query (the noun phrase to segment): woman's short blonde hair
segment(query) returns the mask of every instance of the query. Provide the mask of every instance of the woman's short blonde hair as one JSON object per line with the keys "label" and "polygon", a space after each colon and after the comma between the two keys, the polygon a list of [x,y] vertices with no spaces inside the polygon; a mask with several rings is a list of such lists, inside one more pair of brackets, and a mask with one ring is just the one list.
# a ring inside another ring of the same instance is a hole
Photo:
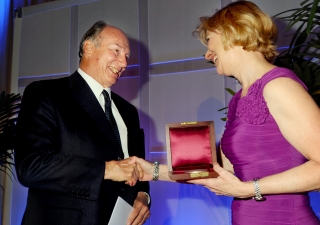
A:
{"label": "woman's short blonde hair", "polygon": [[273,62],[278,54],[276,50],[275,42],[277,38],[277,28],[270,16],[260,10],[258,6],[249,1],[238,1],[230,4],[218,11],[212,17],[201,17],[200,20],[201,23],[193,33],[194,35],[199,37],[202,43],[207,46],[207,31],[218,32],[221,36],[224,49],[227,50],[235,46],[243,46],[243,49],[249,51],[258,51],[263,54],[268,62],[273,63]]}

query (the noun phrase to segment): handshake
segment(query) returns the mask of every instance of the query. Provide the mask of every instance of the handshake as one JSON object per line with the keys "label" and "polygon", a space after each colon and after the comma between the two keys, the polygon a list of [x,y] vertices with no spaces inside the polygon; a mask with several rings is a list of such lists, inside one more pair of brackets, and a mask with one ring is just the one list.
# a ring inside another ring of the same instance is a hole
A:
{"label": "handshake", "polygon": [[115,181],[125,181],[127,185],[133,186],[139,181],[146,181],[157,180],[159,177],[159,171],[161,166],[161,171],[163,175],[161,176],[164,180],[171,181],[167,174],[168,170],[166,165],[160,165],[156,163],[151,163],[141,158],[134,156],[118,161],[109,161],[105,163],[105,170],[104,179],[109,179]]}
{"label": "handshake", "polygon": [[[172,181],[169,176],[168,166],[163,164],[159,165],[158,163],[152,163],[140,158],[133,156],[120,161],[112,161],[106,162],[105,176],[103,177],[106,179],[110,179],[116,181],[125,181],[127,185],[133,186],[139,181],[149,181],[153,180]],[[187,180],[182,183],[196,184],[201,185],[207,188],[211,191],[218,195],[233,196],[231,197],[243,198],[252,197],[252,186],[252,182],[243,182],[238,178],[231,172],[223,168],[215,161],[213,164],[213,169],[217,174],[217,176],[213,178],[207,178],[193,179]]]}

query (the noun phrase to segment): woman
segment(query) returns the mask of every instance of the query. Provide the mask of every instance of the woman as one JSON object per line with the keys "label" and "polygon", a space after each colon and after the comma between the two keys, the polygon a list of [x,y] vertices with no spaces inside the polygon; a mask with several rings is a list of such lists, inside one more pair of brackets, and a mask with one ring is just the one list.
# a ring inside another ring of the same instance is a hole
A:
{"label": "woman", "polygon": [[[308,93],[304,85],[292,71],[277,67],[272,64],[277,54],[274,42],[277,36],[277,29],[270,17],[264,13],[254,4],[248,1],[239,1],[230,4],[217,12],[211,17],[200,17],[201,24],[195,32],[203,43],[208,47],[205,58],[215,63],[218,75],[233,76],[240,82],[242,89],[234,95],[229,104],[226,127],[221,142],[222,150],[234,167],[235,176],[215,163],[214,170],[219,174],[218,178],[192,180],[188,182],[202,185],[219,195],[235,196],[232,206],[232,225],[238,225],[304,224],[313,225],[320,224],[319,220],[311,209],[307,191],[320,189],[320,113],[318,107]],[[143,180],[158,180],[158,172],[154,172],[151,164],[140,159],[136,159],[144,172]],[[166,165],[160,165],[159,180],[168,180]]]}

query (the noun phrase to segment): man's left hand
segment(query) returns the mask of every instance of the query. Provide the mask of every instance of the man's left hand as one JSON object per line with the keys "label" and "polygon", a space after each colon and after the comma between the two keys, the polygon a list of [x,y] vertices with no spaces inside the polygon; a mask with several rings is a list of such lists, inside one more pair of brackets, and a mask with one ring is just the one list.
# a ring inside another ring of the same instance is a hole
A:
{"label": "man's left hand", "polygon": [[142,225],[150,216],[150,211],[148,205],[148,196],[143,192],[139,192],[136,199],[135,200],[133,206],[133,211],[129,217],[127,221],[127,225]]}

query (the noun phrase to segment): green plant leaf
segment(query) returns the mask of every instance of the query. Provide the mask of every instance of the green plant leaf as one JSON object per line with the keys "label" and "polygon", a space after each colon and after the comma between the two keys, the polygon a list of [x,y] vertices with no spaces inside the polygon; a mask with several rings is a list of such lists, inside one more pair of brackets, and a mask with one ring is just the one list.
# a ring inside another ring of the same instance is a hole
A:
{"label": "green plant leaf", "polygon": [[222,111],[228,109],[228,107],[225,107],[220,109],[217,111]]}
{"label": "green plant leaf", "polygon": [[306,33],[309,35],[310,35],[311,29],[313,25],[313,21],[315,16],[315,14],[317,11],[319,0],[314,0],[309,16],[308,20]]}
{"label": "green plant leaf", "polygon": [[225,90],[232,95],[235,95],[235,93],[232,89],[228,88],[225,89]]}
{"label": "green plant leaf", "polygon": [[[14,145],[15,125],[18,113],[20,109],[21,94],[7,94],[7,96],[3,90],[0,95],[0,170],[7,173],[11,178],[15,176],[12,169],[13,163]],[[9,173],[6,172],[9,171]]]}

